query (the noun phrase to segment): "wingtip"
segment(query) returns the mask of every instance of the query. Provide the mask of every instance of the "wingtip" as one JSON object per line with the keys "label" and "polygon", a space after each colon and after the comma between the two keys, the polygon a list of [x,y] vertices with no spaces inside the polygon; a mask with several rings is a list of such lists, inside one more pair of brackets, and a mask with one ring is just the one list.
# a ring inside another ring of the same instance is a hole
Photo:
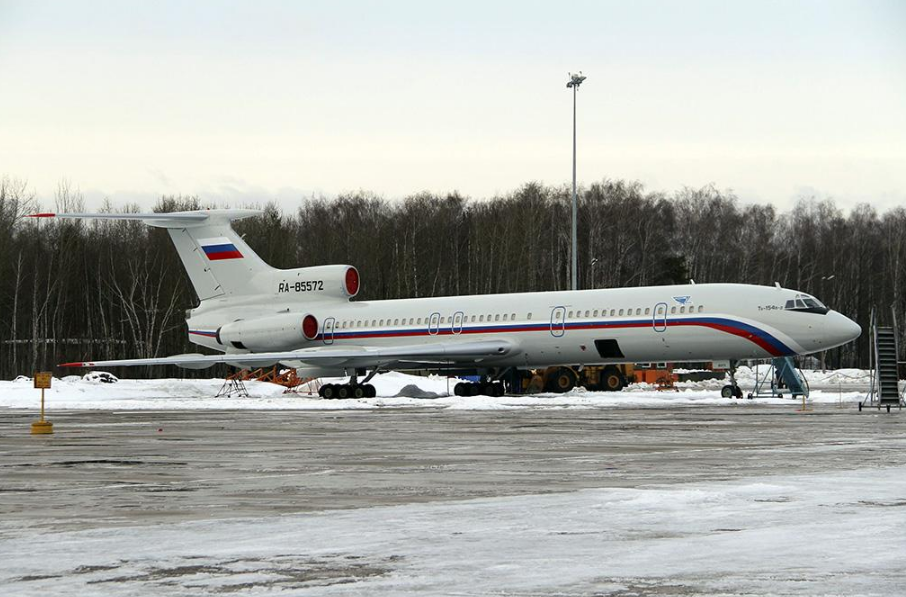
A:
{"label": "wingtip", "polygon": [[30,214],[25,216],[25,217],[34,218],[47,218],[54,217],[57,215],[54,213],[38,213],[36,214]]}
{"label": "wingtip", "polygon": [[80,362],[72,362],[70,363],[66,363],[60,364],[57,366],[63,368],[66,367],[83,367],[88,365],[88,363]]}

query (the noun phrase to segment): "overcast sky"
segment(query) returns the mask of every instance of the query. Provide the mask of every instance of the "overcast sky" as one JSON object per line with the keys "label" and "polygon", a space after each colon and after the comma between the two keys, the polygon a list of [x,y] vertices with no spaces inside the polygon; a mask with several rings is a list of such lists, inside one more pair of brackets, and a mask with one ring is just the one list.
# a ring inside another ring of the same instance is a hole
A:
{"label": "overcast sky", "polygon": [[565,86],[568,70],[583,70],[588,78],[579,91],[579,182],[586,184],[607,177],[641,180],[649,189],[668,191],[711,183],[734,190],[745,202],[771,202],[785,209],[802,194],[835,198],[844,208],[866,200],[882,208],[906,203],[906,1],[867,1],[479,2],[202,2],[0,1],[0,173],[25,179],[41,197],[49,197],[63,177],[82,190],[93,208],[106,196],[121,204],[135,200],[147,207],[161,194],[181,193],[234,203],[277,199],[289,206],[303,196],[367,189],[392,199],[425,190],[483,197],[510,191],[531,179],[557,185],[570,182],[572,97]]}

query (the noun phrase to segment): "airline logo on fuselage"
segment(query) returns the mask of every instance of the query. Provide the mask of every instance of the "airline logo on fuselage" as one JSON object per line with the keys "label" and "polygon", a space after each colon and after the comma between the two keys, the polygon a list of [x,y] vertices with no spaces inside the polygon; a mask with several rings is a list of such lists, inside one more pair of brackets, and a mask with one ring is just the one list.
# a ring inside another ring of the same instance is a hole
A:
{"label": "airline logo on fuselage", "polygon": [[199,243],[206,256],[210,260],[221,260],[243,258],[243,256],[232,242],[227,237],[220,237],[208,239],[199,239]]}
{"label": "airline logo on fuselage", "polygon": [[691,303],[691,297],[687,295],[688,296],[676,296],[672,297],[675,301],[681,305],[686,305],[687,303]]}

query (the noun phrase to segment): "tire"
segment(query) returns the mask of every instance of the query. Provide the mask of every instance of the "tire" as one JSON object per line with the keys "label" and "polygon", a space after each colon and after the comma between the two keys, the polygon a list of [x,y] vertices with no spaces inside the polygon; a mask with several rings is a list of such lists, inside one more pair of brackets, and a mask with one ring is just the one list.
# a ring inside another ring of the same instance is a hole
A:
{"label": "tire", "polygon": [[359,385],[355,385],[352,389],[352,397],[356,399],[361,399],[366,397],[366,390],[364,386]]}
{"label": "tire", "polygon": [[478,386],[478,392],[477,390],[476,395],[494,396],[494,390],[495,392],[494,384],[490,383],[482,383]]}
{"label": "tire", "polygon": [[323,386],[319,392],[323,398],[328,400],[335,399],[337,394],[336,386],[332,384],[328,384]]}
{"label": "tire", "polygon": [[492,390],[491,396],[496,397],[500,397],[504,395],[504,389],[503,384],[498,382],[491,384]]}
{"label": "tire", "polygon": [[376,388],[372,385],[367,383],[364,387],[366,391],[366,398],[375,398],[376,396]]}
{"label": "tire", "polygon": [[721,397],[726,398],[731,398],[735,397],[734,386],[730,385],[725,385],[721,390]]}
{"label": "tire", "polygon": [[467,391],[466,383],[461,382],[454,385],[454,395],[462,397],[468,395]]}
{"label": "tire", "polygon": [[575,388],[577,380],[576,374],[570,369],[562,366],[557,372],[552,379],[552,391],[559,393],[565,393],[570,391]]}
{"label": "tire", "polygon": [[337,397],[340,399],[346,399],[350,397],[351,392],[350,385],[340,385],[337,391]]}
{"label": "tire", "polygon": [[621,391],[625,386],[625,380],[622,374],[615,368],[606,368],[602,373],[600,384],[601,388],[605,391],[613,391],[611,392]]}

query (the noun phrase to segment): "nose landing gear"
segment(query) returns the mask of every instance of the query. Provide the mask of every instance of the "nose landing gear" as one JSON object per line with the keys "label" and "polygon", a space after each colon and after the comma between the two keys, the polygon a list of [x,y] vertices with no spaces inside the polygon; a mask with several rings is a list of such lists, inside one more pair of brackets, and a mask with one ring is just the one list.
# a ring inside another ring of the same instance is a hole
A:
{"label": "nose landing gear", "polygon": [[730,380],[730,384],[724,386],[721,390],[721,396],[724,398],[730,398],[743,399],[743,393],[736,381],[735,375],[738,362],[731,359],[729,373]]}

